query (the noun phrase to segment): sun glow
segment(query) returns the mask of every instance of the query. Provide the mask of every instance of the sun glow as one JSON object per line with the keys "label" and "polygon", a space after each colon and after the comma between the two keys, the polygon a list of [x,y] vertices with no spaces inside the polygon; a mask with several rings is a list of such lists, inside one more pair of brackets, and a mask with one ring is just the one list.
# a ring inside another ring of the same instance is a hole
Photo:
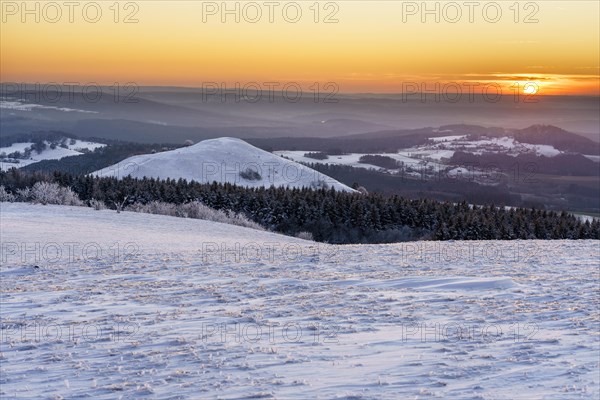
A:
{"label": "sun glow", "polygon": [[[65,6],[58,22],[47,12],[57,6],[37,6],[38,13],[31,12],[18,2],[0,1],[0,29],[0,82],[67,82],[111,84],[133,82],[139,85],[201,86],[205,83],[224,83],[279,82],[280,86],[292,82],[307,86],[334,82],[341,92],[402,92],[403,84],[424,84],[429,88],[446,82],[459,83],[466,81],[483,84],[501,85],[507,93],[528,95],[583,94],[598,95],[600,75],[599,58],[599,2],[554,0],[539,8],[539,23],[523,23],[523,14],[515,21],[514,7],[506,3],[500,22],[491,23],[479,13],[471,24],[464,17],[458,24],[446,20],[444,15],[405,15],[403,7],[413,2],[382,1],[378,2],[354,1],[323,3],[317,15],[313,2],[288,2],[303,7],[301,20],[292,23],[280,6],[271,23],[266,8],[261,19],[255,23],[242,5],[237,8],[239,12],[225,15],[206,13],[207,4],[223,9],[221,2],[157,1],[120,3],[119,13],[112,2],[89,2],[102,8],[100,20],[94,23],[78,9],[71,23]],[[523,87],[527,81],[535,82],[541,87]]]}
{"label": "sun glow", "polygon": [[534,95],[538,92],[539,88],[539,84],[535,82],[529,82],[525,84],[523,88],[523,93],[529,95]]}

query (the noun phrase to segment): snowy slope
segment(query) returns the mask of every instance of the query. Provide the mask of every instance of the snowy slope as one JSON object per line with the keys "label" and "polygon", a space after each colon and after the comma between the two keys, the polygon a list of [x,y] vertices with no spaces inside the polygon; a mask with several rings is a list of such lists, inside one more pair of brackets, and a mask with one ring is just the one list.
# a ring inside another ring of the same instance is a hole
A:
{"label": "snowy slope", "polygon": [[[144,214],[141,218],[139,213],[125,211],[118,214],[113,210],[93,210],[87,207],[78,207],[47,205],[42,207],[27,203],[12,203],[0,202],[0,209],[2,220],[1,230],[3,242],[8,241],[10,236],[27,237],[38,242],[52,235],[56,232],[60,232],[60,242],[81,242],[83,238],[98,244],[101,248],[105,248],[123,238],[129,238],[127,242],[138,243],[141,251],[181,252],[194,248],[200,249],[203,243],[221,242],[226,241],[242,245],[258,242],[298,243],[311,246],[316,243],[274,233],[209,221],[149,214]],[[25,224],[17,224],[16,220],[28,221],[38,217],[35,229]],[[96,227],[90,232],[89,222]],[[16,223],[11,227],[11,221]]]}
{"label": "snowy slope", "polygon": [[[467,169],[451,163],[451,159],[457,151],[478,155],[487,154],[501,154],[515,157],[525,155],[552,157],[567,153],[559,150],[550,145],[522,143],[509,136],[474,139],[469,139],[467,134],[437,137],[430,137],[428,143],[398,150],[396,153],[354,153],[342,155],[332,155],[325,159],[315,159],[304,156],[311,151],[293,150],[282,150],[274,152],[280,156],[304,164],[326,164],[350,166],[356,168],[383,170],[389,173],[421,179],[425,178],[434,179],[444,175],[451,176],[457,176],[461,173],[463,178],[472,180],[481,184],[497,184],[498,182],[489,178],[489,168],[477,168],[473,166]],[[384,168],[374,165],[360,162],[360,158],[367,155],[377,155],[392,159],[398,162],[398,167],[394,169]],[[590,160],[598,162],[600,158],[596,156],[584,156]]]}
{"label": "snowy slope", "polygon": [[[131,157],[119,163],[93,173],[93,175],[123,177],[128,175],[139,178],[145,177],[183,179],[205,183],[220,182],[234,183],[238,185],[249,187],[273,186],[298,187],[311,187],[316,188],[324,186],[333,187],[337,190],[351,191],[352,189],[329,177],[295,162],[287,160],[275,155],[257,148],[239,139],[231,138],[219,138],[200,142],[195,145],[161,153],[142,155]],[[239,174],[252,170],[260,175],[256,180],[244,178]]]}
{"label": "snowy slope", "polygon": [[324,246],[274,234],[203,221],[144,214],[97,211],[87,208],[0,203],[1,218],[2,264],[0,271],[2,296],[0,342],[1,398],[172,398],[383,399],[450,398],[471,399],[596,399],[600,396],[597,291],[599,241],[424,242],[387,245]]}
{"label": "snowy slope", "polygon": [[[86,150],[92,151],[107,145],[98,143],[76,139],[72,145],[68,139],[64,144],[68,147],[65,148],[58,146],[54,149],[49,148],[50,143],[46,141],[48,147],[38,154],[34,151],[29,159],[18,159],[19,163],[5,162],[0,162],[0,169],[5,170],[14,167],[19,168],[44,160],[58,160],[65,157],[80,155]],[[34,144],[31,142],[23,142],[19,143],[14,143],[10,146],[4,147],[0,147],[0,153],[10,154],[16,151],[23,153],[22,152]]]}
{"label": "snowy slope", "polygon": [[[378,155],[392,158],[401,163],[406,167],[417,168],[430,168],[437,171],[453,166],[445,161],[451,158],[457,150],[464,152],[480,155],[484,153],[504,154],[516,157],[525,154],[533,154],[539,156],[553,157],[564,153],[549,145],[521,143],[510,137],[491,138],[478,140],[467,140],[467,135],[451,135],[453,136],[435,137],[430,138],[431,143],[398,150],[398,153],[357,153],[338,156],[331,156],[323,160],[314,159],[303,156],[310,151],[276,151],[276,154],[298,162],[310,164],[311,163],[345,165],[357,168],[380,169],[376,166],[359,162],[360,157],[367,155]],[[594,161],[598,161],[598,157],[592,156],[584,156]]]}

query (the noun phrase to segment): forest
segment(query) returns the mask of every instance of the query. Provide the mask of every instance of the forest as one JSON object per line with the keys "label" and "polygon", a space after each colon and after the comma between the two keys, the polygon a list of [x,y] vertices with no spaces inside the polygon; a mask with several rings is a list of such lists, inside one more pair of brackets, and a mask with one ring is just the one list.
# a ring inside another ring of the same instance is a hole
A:
{"label": "forest", "polygon": [[204,184],[180,180],[135,179],[128,177],[121,180],[56,172],[50,173],[21,171],[14,168],[0,173],[0,184],[8,194],[32,187],[38,182],[52,182],[71,189],[87,205],[101,200],[109,207],[146,204],[157,201],[175,204],[198,202],[217,210],[243,215],[267,229],[288,235],[296,235],[308,231],[316,241],[332,243],[385,243],[414,240],[496,240],[531,239],[600,239],[600,222],[596,219],[591,222],[582,220],[572,214],[531,208],[507,208],[494,205],[476,206],[463,202],[443,202],[426,199],[409,199],[395,195],[338,192],[332,189],[246,188],[228,184]]}

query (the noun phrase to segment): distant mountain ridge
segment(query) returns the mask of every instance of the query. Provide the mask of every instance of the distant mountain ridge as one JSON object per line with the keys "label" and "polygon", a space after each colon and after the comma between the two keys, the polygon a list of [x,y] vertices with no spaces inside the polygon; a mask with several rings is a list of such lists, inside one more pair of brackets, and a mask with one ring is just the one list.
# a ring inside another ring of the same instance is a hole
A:
{"label": "distant mountain ridge", "polygon": [[600,143],[595,142],[590,139],[551,125],[533,125],[527,128],[513,131],[513,137],[517,140],[523,143],[538,144],[544,144],[551,145],[559,150],[592,155],[600,155]]}
{"label": "distant mountain ridge", "polygon": [[291,150],[326,151],[331,148],[336,148],[347,153],[394,152],[400,149],[425,144],[430,138],[457,135],[464,135],[470,139],[475,140],[485,137],[489,138],[510,137],[522,143],[551,146],[562,151],[596,156],[600,155],[600,143],[575,133],[550,125],[533,125],[523,129],[508,129],[500,127],[485,127],[477,125],[457,124],[459,125],[444,125],[437,128],[431,127],[415,129],[404,129],[386,130],[329,138],[305,138],[289,137],[248,139],[249,142],[262,148],[268,148],[276,150]]}
{"label": "distant mountain ridge", "polygon": [[248,93],[248,98],[241,93],[211,95],[200,88],[151,87],[124,85],[116,90],[114,86],[100,88],[102,95],[92,100],[83,94],[84,86],[73,88],[29,85],[24,89],[0,82],[0,136],[42,130],[62,130],[83,138],[97,137],[149,143],[180,143],[187,138],[196,141],[227,136],[247,139],[252,138],[309,137],[330,138],[388,130],[417,130],[422,127],[469,123],[484,126],[501,126],[514,129],[541,123],[560,127],[599,142],[600,104],[595,96],[544,96],[539,104],[515,103],[512,96],[503,96],[498,102],[468,101],[466,95],[459,103],[436,102],[430,95],[424,103],[416,96],[407,101],[400,95],[350,94],[336,93],[334,97],[322,92],[318,97],[311,91],[304,91],[299,99],[291,99],[279,90],[272,92]]}
{"label": "distant mountain ridge", "polygon": [[507,129],[499,127],[484,127],[476,125],[447,125],[439,127],[439,131],[447,134],[451,132],[465,134],[469,135],[470,138],[478,138],[482,136],[493,137],[511,137],[522,143],[549,145],[559,150],[590,155],[600,155],[600,143],[583,136],[552,125],[535,124],[522,129]]}

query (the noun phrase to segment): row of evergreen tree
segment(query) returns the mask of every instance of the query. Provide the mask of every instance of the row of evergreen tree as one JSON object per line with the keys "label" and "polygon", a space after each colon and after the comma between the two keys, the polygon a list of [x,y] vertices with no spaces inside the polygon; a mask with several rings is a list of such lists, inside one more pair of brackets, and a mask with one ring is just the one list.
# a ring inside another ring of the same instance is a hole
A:
{"label": "row of evergreen tree", "polygon": [[182,180],[133,179],[129,177],[119,180],[115,178],[101,178],[57,172],[52,173],[26,172],[12,169],[6,172],[0,172],[0,182],[9,192],[31,186],[40,181],[56,182],[62,186],[69,187],[84,201],[101,200],[111,207],[120,204],[146,203],[152,201],[160,201],[179,204],[197,200],[212,208],[242,213],[252,220],[271,230],[291,235],[301,232],[311,232],[315,240],[333,243],[379,243],[423,239],[439,240],[546,239],[600,239],[600,221],[584,221],[568,213],[523,208],[509,209],[492,205],[484,206],[471,206],[465,202],[459,203],[441,202],[424,199],[412,200],[396,196],[340,192],[330,189],[245,188],[229,184],[203,184]]}

